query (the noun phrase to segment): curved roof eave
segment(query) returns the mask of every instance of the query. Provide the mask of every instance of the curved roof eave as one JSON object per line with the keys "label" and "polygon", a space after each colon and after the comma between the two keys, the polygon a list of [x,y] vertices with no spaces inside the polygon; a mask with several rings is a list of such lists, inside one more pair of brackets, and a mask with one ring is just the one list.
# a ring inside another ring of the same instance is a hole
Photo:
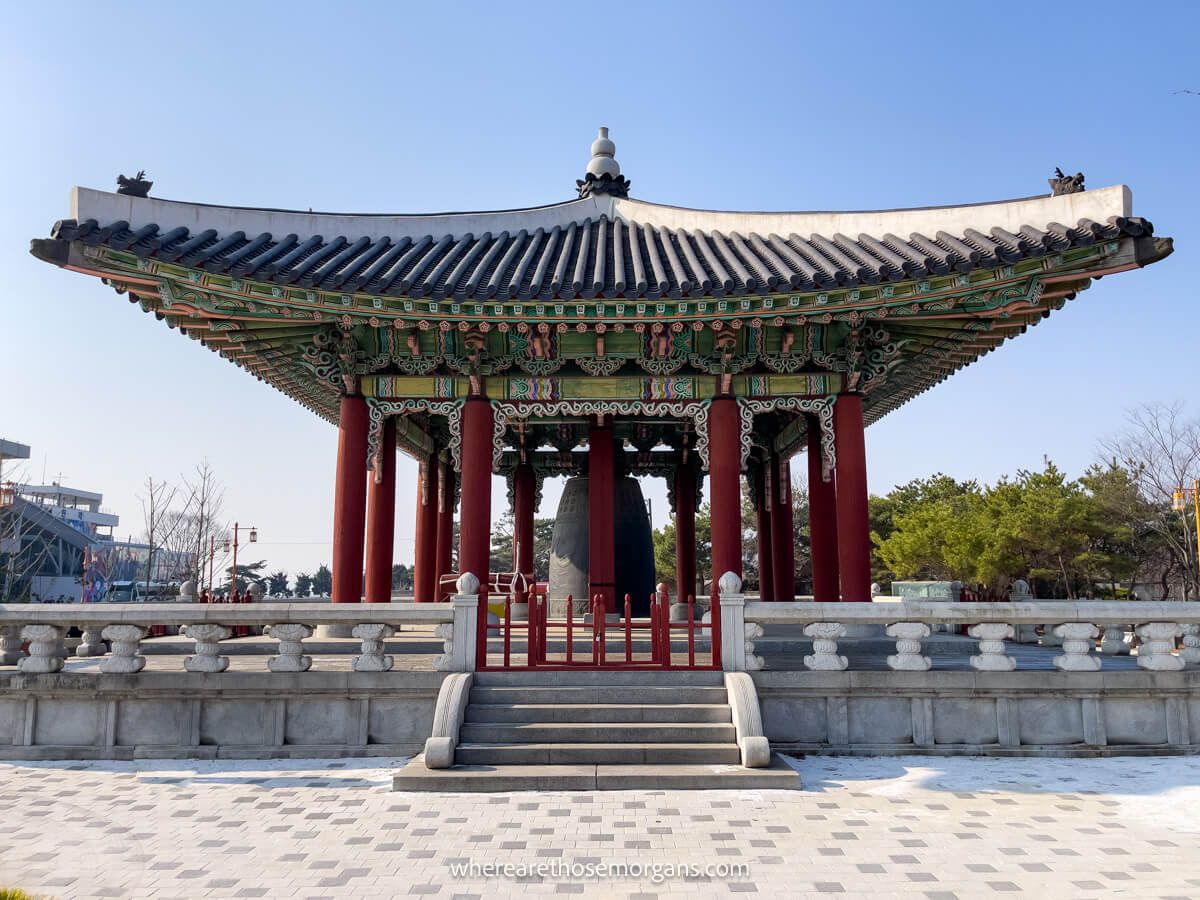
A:
{"label": "curved roof eave", "polygon": [[604,216],[641,224],[692,231],[751,232],[762,234],[836,235],[936,234],[939,230],[961,235],[968,228],[986,232],[997,227],[1016,233],[1023,226],[1042,227],[1051,222],[1072,224],[1086,218],[1101,223],[1114,216],[1132,216],[1132,194],[1127,186],[1119,185],[1059,196],[1045,196],[966,205],[868,211],[820,212],[745,212],[690,209],[602,195],[546,206],[511,210],[417,214],[341,214],[220,206],[131,196],[81,187],[71,190],[72,217],[78,221],[127,222],[132,229],[156,223],[163,232],[182,226],[194,234],[211,228],[221,235],[240,230],[246,233],[365,236],[372,239],[530,231],[553,228]]}

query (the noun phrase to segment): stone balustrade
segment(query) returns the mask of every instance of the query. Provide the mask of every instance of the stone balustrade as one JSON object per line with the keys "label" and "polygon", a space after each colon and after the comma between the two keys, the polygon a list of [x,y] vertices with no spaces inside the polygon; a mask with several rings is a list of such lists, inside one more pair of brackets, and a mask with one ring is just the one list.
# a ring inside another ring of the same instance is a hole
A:
{"label": "stone balustrade", "polygon": [[[880,638],[894,641],[895,653],[885,656],[889,669],[921,672],[937,666],[923,647],[940,625],[963,626],[978,643],[969,663],[977,671],[1004,672],[1017,668],[1017,658],[1008,653],[1017,630],[1035,623],[1054,637],[1054,667],[1066,672],[1099,672],[1104,655],[1128,652],[1135,643],[1137,666],[1148,671],[1176,671],[1200,663],[1200,602],[1037,601],[997,603],[954,603],[914,600],[861,603],[770,602],[746,601],[735,575],[721,580],[722,665],[726,671],[755,671],[764,665],[754,646],[768,625],[798,625],[812,642],[812,652],[803,658],[805,668],[816,671],[843,671],[850,663],[838,645],[859,625],[879,626]],[[0,665],[16,665],[23,674],[48,674],[63,670],[62,641],[69,628],[79,628],[83,636],[75,655],[99,658],[103,674],[136,674],[146,666],[140,647],[152,624],[179,626],[181,633],[195,641],[192,654],[182,661],[186,672],[217,674],[229,668],[229,657],[221,651],[234,626],[257,626],[279,646],[263,667],[274,673],[305,673],[314,665],[303,644],[319,626],[341,626],[362,643],[352,665],[355,672],[388,672],[394,660],[385,653],[385,641],[404,625],[428,625],[445,648],[433,665],[437,671],[473,671],[475,663],[478,605],[474,592],[461,592],[448,604],[322,604],[298,603],[214,604],[36,604],[0,605]],[[1125,641],[1127,628],[1137,640]]]}
{"label": "stone balustrade", "polygon": [[[853,626],[874,625],[895,642],[895,653],[886,657],[888,668],[900,671],[925,671],[934,666],[933,659],[922,653],[922,644],[939,625],[966,626],[968,635],[976,640],[978,652],[969,659],[976,671],[1006,672],[1017,668],[1017,660],[1007,652],[1020,626],[1039,625],[1052,635],[1054,648],[1063,651],[1053,658],[1055,668],[1069,672],[1096,672],[1102,668],[1102,655],[1131,652],[1123,634],[1130,627],[1137,638],[1137,666],[1155,672],[1182,670],[1188,663],[1200,664],[1200,602],[1029,601],[1025,602],[969,603],[905,600],[864,603],[773,602],[746,601],[735,576],[721,581],[723,667],[728,671],[754,671],[763,668],[763,658],[755,653],[755,641],[769,625],[799,625],[813,642],[813,652],[803,658],[805,668],[816,671],[846,670],[849,660],[839,653],[839,643]],[[1176,641],[1182,636],[1182,646],[1176,654]]]}
{"label": "stone balustrade", "polygon": [[222,642],[230,637],[233,626],[261,626],[265,635],[278,641],[278,654],[267,658],[266,666],[271,672],[304,673],[312,668],[312,657],[304,654],[304,643],[319,625],[347,627],[362,646],[352,665],[357,672],[385,672],[392,668],[393,658],[384,654],[384,641],[404,625],[430,625],[445,648],[433,666],[440,671],[473,671],[475,660],[475,596],[458,596],[453,604],[344,604],[280,603],[224,604],[169,603],[17,604],[0,606],[0,665],[16,665],[23,674],[47,674],[63,670],[61,643],[69,628],[79,628],[83,636],[75,655],[100,658],[100,672],[107,674],[131,674],[141,671],[146,663],[140,647],[151,625],[179,626],[182,635],[195,640],[193,654],[183,659],[186,672],[219,674],[228,668],[230,658],[222,653]]}

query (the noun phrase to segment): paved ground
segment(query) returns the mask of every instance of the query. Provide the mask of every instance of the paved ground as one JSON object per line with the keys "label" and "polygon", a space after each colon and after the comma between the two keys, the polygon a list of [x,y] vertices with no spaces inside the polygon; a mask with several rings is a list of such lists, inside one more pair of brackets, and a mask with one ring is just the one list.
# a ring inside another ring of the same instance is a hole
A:
{"label": "paved ground", "polygon": [[[0,886],[19,886],[35,894],[66,897],[383,897],[399,895],[512,897],[539,894],[580,894],[602,897],[724,896],[734,893],[795,897],[842,894],[873,897],[960,898],[1022,893],[1050,897],[1200,897],[1200,758],[1060,760],[903,757],[886,759],[811,758],[797,762],[807,785],[803,792],[620,792],[587,794],[425,795],[392,793],[387,787],[398,760],[0,764]],[[584,867],[624,863],[657,866],[667,877],[584,874]],[[666,866],[746,866],[743,870],[680,878]],[[531,867],[526,871],[454,873],[470,863]]]}

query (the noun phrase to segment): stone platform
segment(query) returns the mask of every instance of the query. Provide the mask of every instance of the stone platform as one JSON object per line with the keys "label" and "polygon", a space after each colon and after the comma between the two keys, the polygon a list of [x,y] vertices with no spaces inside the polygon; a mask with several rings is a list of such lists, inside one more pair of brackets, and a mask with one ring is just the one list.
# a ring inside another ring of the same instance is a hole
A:
{"label": "stone platform", "polygon": [[[386,640],[378,651],[392,656],[392,671],[351,671],[363,642],[351,639],[308,639],[303,650],[313,658],[310,672],[270,672],[267,665],[280,650],[280,641],[267,637],[229,638],[219,643],[229,668],[218,674],[184,671],[184,659],[197,649],[187,637],[148,638],[140,642],[145,668],[135,675],[101,673],[106,657],[68,658],[61,673],[35,674],[0,665],[0,759],[65,759],[331,757],[417,754],[429,736],[437,695],[445,673],[433,670],[446,644],[432,623],[405,620],[402,631]],[[1017,671],[977,672],[969,664],[979,642],[959,635],[935,634],[922,645],[933,666],[929,671],[892,671],[886,664],[896,642],[879,638],[842,639],[838,650],[849,660],[846,671],[814,671],[804,666],[814,644],[796,624],[768,623],[754,645],[766,668],[753,673],[767,738],[778,752],[886,755],[902,753],[1089,756],[1117,754],[1187,754],[1200,752],[1200,667],[1189,661],[1182,670],[1151,672],[1139,668],[1137,655],[1097,655],[1099,672],[1064,672],[1053,666],[1062,648],[1004,642]],[[179,614],[260,617],[270,614],[248,606],[190,608]],[[597,697],[621,695],[616,672],[596,672]],[[303,609],[303,616],[342,615],[342,610]],[[449,610],[421,610],[403,616],[449,616]],[[114,611],[86,609],[71,615],[108,616]],[[29,607],[29,614],[57,615],[55,608]],[[562,762],[610,765],[611,758]],[[529,765],[539,760],[513,758],[507,762]]]}
{"label": "stone platform", "polygon": [[[265,672],[262,658],[233,656],[229,672],[210,674],[148,669],[136,675],[98,675],[88,659],[68,664],[87,668],[46,675],[24,675],[11,668],[0,670],[0,759],[65,759],[330,757],[416,754],[429,736],[442,673],[397,668],[389,672],[314,671],[290,674]],[[776,751],[881,755],[903,753],[1033,755],[1187,754],[1200,752],[1200,668],[1177,672],[1105,671],[1090,673],[931,671],[925,672],[858,671],[830,672],[767,670],[752,674],[761,704],[765,734]],[[258,666],[256,671],[234,670],[238,663]]]}

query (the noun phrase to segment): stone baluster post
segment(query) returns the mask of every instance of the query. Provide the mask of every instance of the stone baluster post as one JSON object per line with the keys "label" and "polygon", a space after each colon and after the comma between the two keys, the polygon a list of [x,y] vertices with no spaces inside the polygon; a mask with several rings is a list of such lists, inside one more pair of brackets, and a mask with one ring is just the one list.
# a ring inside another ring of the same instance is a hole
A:
{"label": "stone baluster post", "polygon": [[479,580],[472,572],[465,572],[458,577],[456,584],[457,593],[452,598],[453,622],[438,625],[438,634],[444,638],[444,654],[435,661],[435,667],[444,671],[470,672],[476,670],[479,617]]}
{"label": "stone baluster post", "polygon": [[5,625],[0,627],[0,665],[10,666],[18,664],[24,654],[21,649],[22,641],[21,633],[22,629],[20,625]]}
{"label": "stone baluster post", "polygon": [[392,656],[384,654],[385,640],[394,635],[395,629],[385,624],[370,623],[356,625],[352,630],[352,636],[361,640],[361,654],[355,657],[353,663],[353,670],[360,672],[381,672],[391,670],[394,660]]}
{"label": "stone baluster post", "polygon": [[217,673],[225,671],[229,664],[229,658],[220,654],[220,641],[229,637],[231,632],[228,627],[216,624],[192,624],[183,626],[183,634],[195,640],[195,655],[185,658],[185,669],[190,672]]}
{"label": "stone baluster post", "polygon": [[1183,631],[1182,648],[1179,653],[1179,657],[1187,664],[1200,664],[1200,624],[1186,624],[1182,626]]}
{"label": "stone baluster post", "polygon": [[[434,635],[442,640],[443,646],[443,653],[434,659],[433,666],[436,671],[457,671],[453,667],[455,663],[454,658],[454,622],[442,622],[434,626]],[[513,618],[516,619],[516,608],[518,604],[513,602]],[[527,604],[520,604],[523,609],[527,610]]]}
{"label": "stone baluster post", "polygon": [[764,657],[756,654],[756,641],[764,635],[764,630],[761,624],[754,622],[744,622],[743,645],[747,669],[754,671],[761,670],[765,664]]}
{"label": "stone baluster post", "polygon": [[845,634],[846,628],[844,624],[833,622],[815,622],[805,626],[803,632],[807,636],[813,638],[813,654],[804,656],[803,660],[805,667],[811,670],[834,671],[846,670],[848,663],[847,657],[838,655],[838,639]]}
{"label": "stone baluster post", "polygon": [[1100,658],[1092,654],[1099,631],[1092,623],[1073,622],[1057,625],[1054,629],[1055,635],[1061,640],[1064,653],[1054,657],[1053,662],[1056,668],[1063,671],[1098,671],[1101,666]]}
{"label": "stone baluster post", "polygon": [[1100,648],[1100,652],[1105,655],[1126,655],[1130,654],[1130,648],[1125,639],[1125,625],[1104,625]]}
{"label": "stone baluster post", "polygon": [[107,652],[107,648],[103,640],[102,631],[105,626],[101,625],[89,625],[82,628],[81,640],[75,650],[75,657],[91,657],[104,656]]}
{"label": "stone baluster post", "polygon": [[1185,660],[1173,654],[1175,639],[1181,632],[1180,626],[1173,622],[1153,622],[1137,626],[1135,632],[1143,641],[1138,649],[1137,664],[1141,668],[1153,671],[1176,671],[1184,668]]}
{"label": "stone baluster post", "polygon": [[273,672],[299,672],[308,671],[312,664],[312,657],[304,654],[303,640],[313,635],[313,627],[303,624],[290,623],[268,625],[264,630],[265,634],[279,641],[278,649],[279,653],[268,660],[268,669]]}
{"label": "stone baluster post", "polygon": [[754,639],[762,634],[761,625],[745,622],[745,595],[741,592],[742,580],[733,572],[726,572],[718,581],[720,612],[720,637],[722,669],[727,672],[759,670],[763,667],[763,659],[754,653],[755,648]]}
{"label": "stone baluster post", "polygon": [[100,667],[104,674],[133,674],[141,671],[146,666],[146,659],[140,652],[140,643],[147,633],[146,628],[136,625],[118,624],[106,626],[102,631],[102,637],[111,642],[112,650],[111,654],[103,660]]}
{"label": "stone baluster post", "polygon": [[58,626],[43,624],[25,625],[21,632],[21,637],[29,643],[29,656],[19,660],[18,667],[21,672],[39,674],[58,672],[63,668],[64,661],[59,652],[59,645],[65,632],[64,628]]}
{"label": "stone baluster post", "polygon": [[924,671],[930,669],[932,665],[931,659],[921,653],[921,641],[930,636],[931,628],[928,624],[917,622],[899,622],[887,626],[885,634],[896,639],[896,654],[887,656],[887,664],[892,670],[911,671]]}
{"label": "stone baluster post", "polygon": [[[726,572],[718,580],[720,619],[720,644],[722,669],[727,672],[746,671],[748,667],[745,613],[745,597],[741,590],[742,582],[735,572]],[[749,654],[753,654],[753,644],[749,643]],[[711,610],[706,619],[711,623]]]}
{"label": "stone baluster post", "polygon": [[1012,671],[1016,665],[1015,660],[1006,654],[1004,640],[1014,636],[1014,626],[1003,623],[979,623],[968,628],[968,634],[978,640],[979,654],[970,657],[970,666],[979,671]]}

